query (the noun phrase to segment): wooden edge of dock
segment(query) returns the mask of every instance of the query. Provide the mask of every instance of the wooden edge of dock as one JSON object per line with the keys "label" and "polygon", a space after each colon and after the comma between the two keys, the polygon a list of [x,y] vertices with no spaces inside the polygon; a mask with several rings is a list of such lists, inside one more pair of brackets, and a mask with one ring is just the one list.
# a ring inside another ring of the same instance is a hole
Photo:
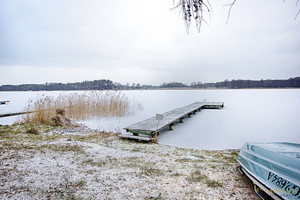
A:
{"label": "wooden edge of dock", "polygon": [[[7,117],[15,116],[20,115],[29,114],[37,112],[40,112],[38,111],[22,111],[20,112],[4,113],[0,113],[0,118]],[[57,108],[49,109],[39,110],[42,111],[47,111],[51,110],[64,109],[68,107],[63,107],[61,108]]]}
{"label": "wooden edge of dock", "polygon": [[119,137],[123,139],[129,139],[141,141],[148,142],[155,142],[156,139],[155,138],[145,137],[139,136],[135,136],[127,134],[120,134]]}
{"label": "wooden edge of dock", "polygon": [[36,112],[34,111],[26,111],[22,112],[18,112],[10,113],[6,113],[0,114],[0,118],[7,117],[9,117],[14,116],[28,114]]}

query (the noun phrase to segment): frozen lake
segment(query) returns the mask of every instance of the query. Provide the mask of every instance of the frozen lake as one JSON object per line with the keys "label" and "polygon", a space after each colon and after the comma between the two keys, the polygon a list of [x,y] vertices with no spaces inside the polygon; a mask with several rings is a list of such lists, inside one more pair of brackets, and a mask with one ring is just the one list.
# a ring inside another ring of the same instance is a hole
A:
{"label": "frozen lake", "polygon": [[[159,137],[159,143],[181,147],[200,149],[217,149],[240,148],[246,141],[261,142],[293,142],[300,143],[300,125],[299,121],[300,109],[300,89],[243,89],[239,90],[147,90],[123,91],[131,100],[142,103],[143,110],[136,112],[135,115],[121,118],[105,118],[89,120],[83,123],[94,129],[110,131],[123,131],[124,127],[153,116],[157,113],[161,113],[205,99],[209,102],[224,102],[225,108],[218,110],[203,110],[190,118],[186,119],[184,123],[175,125],[175,130],[171,131],[167,130],[162,132]],[[23,110],[28,100],[29,99],[44,94],[57,96],[61,91],[55,92],[0,92],[0,100],[10,100],[11,102],[6,105],[0,105],[0,113],[3,113]],[[12,124],[16,117],[0,118],[0,124]]]}

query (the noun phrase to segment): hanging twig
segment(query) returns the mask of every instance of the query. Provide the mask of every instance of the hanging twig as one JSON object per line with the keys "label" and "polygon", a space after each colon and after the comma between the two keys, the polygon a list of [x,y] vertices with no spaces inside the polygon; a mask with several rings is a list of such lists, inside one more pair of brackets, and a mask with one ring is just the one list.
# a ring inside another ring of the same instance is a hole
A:
{"label": "hanging twig", "polygon": [[300,9],[299,9],[295,17],[295,21],[300,13]]}
{"label": "hanging twig", "polygon": [[236,1],[237,0],[232,0],[234,1],[230,4],[223,5],[225,6],[229,6],[228,14],[226,24],[228,24],[230,18],[231,12],[231,10],[234,5]]}
{"label": "hanging twig", "polygon": [[[179,14],[181,14],[184,20],[187,33],[189,33],[190,24],[191,24],[193,18],[195,21],[197,29],[199,33],[201,28],[202,22],[208,23],[204,20],[208,17],[203,15],[208,14],[210,20],[212,12],[212,7],[209,1],[210,0],[173,0],[173,3],[174,7],[170,10],[179,9]],[[229,6],[227,19],[226,24],[228,24],[231,15],[231,11],[237,0],[231,0],[231,3],[223,5],[225,6]],[[299,14],[300,16],[300,7],[295,17],[296,20]],[[300,0],[295,0],[296,2],[296,6],[297,8],[300,1]],[[285,2],[285,0],[282,1]]]}
{"label": "hanging twig", "polygon": [[[300,12],[300,9],[299,9],[295,17],[295,21],[296,20]],[[299,0],[297,0],[296,3],[296,7],[298,7]]]}
{"label": "hanging twig", "polygon": [[207,12],[210,19],[211,8],[211,4],[210,6],[209,0],[178,0],[177,6],[174,0],[173,0],[174,8],[171,9],[175,9],[180,8],[180,12],[182,13],[183,20],[184,18],[185,26],[188,33],[189,31],[190,25],[193,18],[195,21],[197,30],[200,32],[202,21],[206,22],[204,15],[205,15],[205,12]]}

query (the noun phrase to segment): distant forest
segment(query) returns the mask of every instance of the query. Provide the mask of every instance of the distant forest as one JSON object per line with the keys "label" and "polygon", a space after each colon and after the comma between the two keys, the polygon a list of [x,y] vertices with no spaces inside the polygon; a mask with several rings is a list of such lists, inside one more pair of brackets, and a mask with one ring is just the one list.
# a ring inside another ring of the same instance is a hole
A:
{"label": "distant forest", "polygon": [[141,89],[146,89],[169,88],[222,88],[231,89],[254,88],[300,88],[300,77],[296,77],[285,80],[230,80],[232,81],[226,80],[221,82],[211,83],[194,82],[189,85],[177,82],[164,83],[159,86],[135,84],[134,82],[131,86],[129,83],[125,85],[108,80],[102,80],[86,81],[74,83],[56,83],[34,84],[10,85],[4,85],[0,86],[0,91],[43,91],[66,90],[118,90]]}
{"label": "distant forest", "polygon": [[191,87],[200,88],[210,88],[208,87],[221,88],[235,89],[246,88],[300,88],[300,77],[295,77],[297,78],[292,78],[285,80],[258,80],[260,81],[254,80],[232,80],[230,81],[226,80],[221,82],[213,83],[206,83],[194,84],[192,83]]}

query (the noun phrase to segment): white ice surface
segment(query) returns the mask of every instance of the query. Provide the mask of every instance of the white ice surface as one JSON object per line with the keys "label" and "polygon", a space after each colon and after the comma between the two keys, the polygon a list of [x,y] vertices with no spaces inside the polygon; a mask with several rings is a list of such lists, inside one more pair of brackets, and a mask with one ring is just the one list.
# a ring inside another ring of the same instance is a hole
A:
{"label": "white ice surface", "polygon": [[[217,149],[240,148],[244,143],[249,141],[256,142],[291,142],[300,143],[300,125],[299,121],[300,109],[300,89],[243,89],[239,90],[155,90],[133,91],[124,91],[130,99],[137,102],[141,102],[144,108],[143,110],[136,113],[135,115],[122,118],[103,118],[90,120],[83,122],[91,128],[109,131],[123,131],[123,128],[142,120],[155,116],[156,113],[163,113],[173,109],[206,99],[213,102],[224,102],[225,108],[218,110],[203,110],[190,118],[185,119],[184,124],[175,124],[175,130],[171,131],[167,130],[162,132],[159,137],[159,143],[182,147],[201,149]],[[28,98],[35,97],[37,93],[42,94],[44,93],[56,95],[61,92],[0,92],[0,100],[11,100],[9,104],[0,106],[0,113],[14,111],[18,111],[26,105]],[[11,123],[8,118],[0,118],[0,124]]]}

